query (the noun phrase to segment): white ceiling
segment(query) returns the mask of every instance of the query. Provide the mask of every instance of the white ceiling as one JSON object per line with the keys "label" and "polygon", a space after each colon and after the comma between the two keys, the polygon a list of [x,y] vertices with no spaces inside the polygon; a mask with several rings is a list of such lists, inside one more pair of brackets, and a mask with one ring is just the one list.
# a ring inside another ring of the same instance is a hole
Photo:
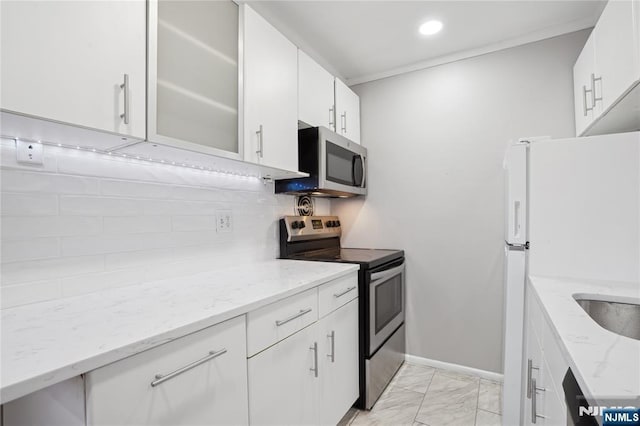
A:
{"label": "white ceiling", "polygon": [[[597,0],[515,1],[269,1],[247,1],[253,7],[295,43],[331,71],[346,80],[348,84],[355,84],[505,48],[591,27],[595,24],[606,2]],[[429,19],[440,19],[444,24],[443,30],[435,36],[423,36],[418,33],[419,25]]]}

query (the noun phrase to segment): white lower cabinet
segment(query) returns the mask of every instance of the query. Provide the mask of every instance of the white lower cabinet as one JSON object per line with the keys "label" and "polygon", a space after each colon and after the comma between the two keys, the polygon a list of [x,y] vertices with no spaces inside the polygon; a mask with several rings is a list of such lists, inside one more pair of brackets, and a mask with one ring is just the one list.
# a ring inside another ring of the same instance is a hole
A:
{"label": "white lower cabinet", "polygon": [[251,425],[336,425],[357,399],[359,393],[358,368],[358,300],[354,299],[314,323],[250,358],[248,362],[249,388],[249,417]]}
{"label": "white lower cabinet", "polygon": [[225,322],[89,372],[86,376],[86,397],[87,425],[248,425],[247,406],[246,334],[245,316],[243,316]]}
{"label": "white lower cabinet", "polygon": [[523,425],[529,425],[534,424],[538,425],[563,426],[567,424],[567,413],[562,384],[568,365],[563,357],[554,334],[542,311],[541,307],[536,297],[532,294],[533,290],[529,285],[527,289],[527,304],[528,318],[526,331],[526,340],[525,391],[523,397]]}

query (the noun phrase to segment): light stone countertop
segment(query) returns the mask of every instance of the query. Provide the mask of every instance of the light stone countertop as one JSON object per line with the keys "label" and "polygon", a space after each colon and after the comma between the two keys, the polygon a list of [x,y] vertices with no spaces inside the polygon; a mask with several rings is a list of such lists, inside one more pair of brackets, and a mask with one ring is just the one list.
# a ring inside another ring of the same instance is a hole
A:
{"label": "light stone countertop", "polygon": [[253,310],[359,270],[359,265],[324,262],[313,262],[290,260],[273,260],[205,272],[174,279],[169,279],[102,291],[80,296],[1,310],[0,365],[0,400],[4,403],[62,381]]}
{"label": "light stone countertop", "polygon": [[592,404],[601,402],[602,398],[623,397],[633,398],[640,395],[640,341],[619,335],[605,329],[596,323],[575,301],[574,295],[590,299],[634,303],[640,303],[640,283],[626,282],[609,282],[533,276],[528,278],[542,306],[546,321],[550,325],[565,359],[572,370],[584,394]]}

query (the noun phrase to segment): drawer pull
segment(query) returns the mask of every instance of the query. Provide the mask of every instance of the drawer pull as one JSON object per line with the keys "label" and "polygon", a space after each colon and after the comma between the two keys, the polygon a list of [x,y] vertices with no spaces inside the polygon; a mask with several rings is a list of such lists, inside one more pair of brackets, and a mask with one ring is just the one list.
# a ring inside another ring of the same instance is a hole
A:
{"label": "drawer pull", "polygon": [[312,308],[308,308],[306,309],[300,310],[299,312],[285,319],[281,320],[276,320],[275,322],[276,326],[281,326],[312,311]]}
{"label": "drawer pull", "polygon": [[355,287],[357,286],[353,286],[346,289],[346,290],[340,293],[334,294],[334,297],[337,298],[341,297],[357,288]]}
{"label": "drawer pull", "polygon": [[154,387],[159,385],[166,381],[171,379],[202,364],[208,361],[227,353],[227,349],[224,348],[218,351],[210,351],[208,355],[194,362],[172,372],[165,375],[159,374],[155,375],[155,380],[151,382],[151,386]]}

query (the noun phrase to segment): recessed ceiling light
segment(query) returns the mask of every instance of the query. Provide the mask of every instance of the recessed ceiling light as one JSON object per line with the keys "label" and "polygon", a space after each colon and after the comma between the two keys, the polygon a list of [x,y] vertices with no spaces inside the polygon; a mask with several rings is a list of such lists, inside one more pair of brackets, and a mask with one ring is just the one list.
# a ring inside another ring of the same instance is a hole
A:
{"label": "recessed ceiling light", "polygon": [[422,24],[419,29],[419,32],[424,35],[432,35],[437,33],[442,30],[443,25],[441,21],[435,20],[431,20]]}

